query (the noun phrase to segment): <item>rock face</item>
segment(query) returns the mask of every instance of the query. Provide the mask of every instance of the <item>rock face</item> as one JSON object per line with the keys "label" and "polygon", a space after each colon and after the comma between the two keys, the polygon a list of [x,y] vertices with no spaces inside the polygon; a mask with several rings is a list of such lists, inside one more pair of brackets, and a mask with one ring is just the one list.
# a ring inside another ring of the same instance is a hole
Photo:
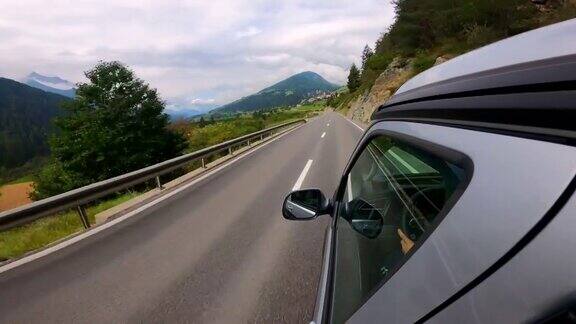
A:
{"label": "rock face", "polygon": [[435,66],[443,63],[454,57],[451,55],[443,55],[438,57],[437,57],[435,61],[433,66]]}
{"label": "rock face", "polygon": [[350,103],[347,115],[347,117],[364,124],[369,124],[372,113],[381,105],[406,81],[413,75],[411,60],[407,60],[396,56],[384,72],[379,75],[371,89]]}
{"label": "rock face", "polygon": [[[371,89],[349,103],[347,117],[355,121],[365,124],[369,124],[371,116],[377,108],[388,100],[399,87],[414,75],[411,59],[403,59],[397,56],[389,65],[384,72],[379,75]],[[436,58],[434,65],[438,65],[444,63],[455,56],[446,54]]]}

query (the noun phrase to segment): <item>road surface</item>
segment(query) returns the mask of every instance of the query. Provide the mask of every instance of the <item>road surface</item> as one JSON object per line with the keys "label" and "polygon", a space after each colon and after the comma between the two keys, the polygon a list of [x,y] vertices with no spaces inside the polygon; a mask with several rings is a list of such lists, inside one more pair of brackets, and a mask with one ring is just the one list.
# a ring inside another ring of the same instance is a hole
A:
{"label": "road surface", "polygon": [[[362,134],[359,128],[336,113],[327,113],[251,153],[175,195],[111,227],[49,255],[0,274],[0,323],[40,322],[45,323],[79,322],[94,323],[129,322],[193,322],[197,323],[258,322],[266,323],[273,322],[307,323],[312,316],[321,262],[324,230],[330,218],[324,217],[308,222],[290,222],[283,219],[280,210],[283,198],[298,182],[303,187],[318,187],[329,195],[333,193],[350,154]],[[309,167],[304,177],[302,171],[308,163]]]}

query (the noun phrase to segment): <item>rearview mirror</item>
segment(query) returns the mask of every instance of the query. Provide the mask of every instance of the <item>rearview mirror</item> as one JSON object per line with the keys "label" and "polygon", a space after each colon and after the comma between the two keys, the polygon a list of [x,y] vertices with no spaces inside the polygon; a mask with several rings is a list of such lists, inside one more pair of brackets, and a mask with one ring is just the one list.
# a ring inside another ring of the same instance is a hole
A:
{"label": "rearview mirror", "polygon": [[356,198],[348,203],[348,212],[349,218],[347,219],[350,223],[353,229],[362,235],[368,238],[373,239],[379,236],[383,228],[383,217],[379,210],[366,201],[360,198]]}
{"label": "rearview mirror", "polygon": [[308,220],[316,218],[318,216],[329,213],[331,204],[329,200],[327,200],[321,190],[317,189],[307,189],[303,190],[294,191],[287,195],[284,201],[282,211],[284,218],[291,220]]}

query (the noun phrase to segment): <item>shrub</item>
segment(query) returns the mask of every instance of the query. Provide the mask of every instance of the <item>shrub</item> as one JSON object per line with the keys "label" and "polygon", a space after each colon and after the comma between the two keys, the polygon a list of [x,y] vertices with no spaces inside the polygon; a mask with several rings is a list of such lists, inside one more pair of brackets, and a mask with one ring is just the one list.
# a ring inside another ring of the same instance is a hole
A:
{"label": "shrub", "polygon": [[428,69],[434,65],[435,59],[434,57],[428,54],[422,52],[417,54],[413,61],[413,65],[414,71],[415,73],[419,73]]}

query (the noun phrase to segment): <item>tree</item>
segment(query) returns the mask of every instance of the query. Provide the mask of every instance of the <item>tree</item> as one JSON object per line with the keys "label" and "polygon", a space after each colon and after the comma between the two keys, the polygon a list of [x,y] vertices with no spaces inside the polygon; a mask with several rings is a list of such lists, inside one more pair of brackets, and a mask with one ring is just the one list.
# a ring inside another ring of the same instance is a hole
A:
{"label": "tree", "polygon": [[67,114],[56,119],[55,123],[59,130],[50,140],[53,162],[40,173],[36,182],[34,198],[43,198],[85,185],[112,177],[172,158],[182,153],[185,146],[184,136],[167,130],[168,116],[163,113],[164,103],[159,98],[156,90],[151,88],[143,81],[135,76],[134,72],[119,62],[113,62],[101,62],[85,73],[89,83],[79,84],[75,100],[62,104]]}
{"label": "tree", "polygon": [[366,69],[368,60],[372,57],[374,53],[370,46],[366,45],[364,48],[362,55],[362,71],[364,71]]}
{"label": "tree", "polygon": [[352,63],[349,73],[348,79],[347,86],[350,92],[354,92],[360,85],[360,72],[354,63],[353,65]]}

